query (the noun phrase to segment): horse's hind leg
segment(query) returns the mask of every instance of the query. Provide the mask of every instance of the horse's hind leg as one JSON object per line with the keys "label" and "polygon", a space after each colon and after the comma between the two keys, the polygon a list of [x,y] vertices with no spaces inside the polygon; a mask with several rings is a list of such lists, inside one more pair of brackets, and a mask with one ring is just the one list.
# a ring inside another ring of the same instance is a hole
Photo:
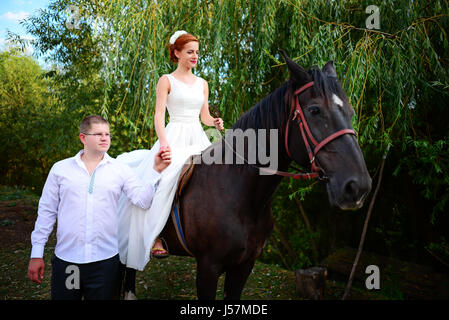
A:
{"label": "horse's hind leg", "polygon": [[197,292],[197,296],[199,300],[214,300],[216,297],[217,284],[219,276],[220,276],[221,272],[220,268],[208,261],[202,260],[204,261],[197,261],[197,274],[196,278]]}
{"label": "horse's hind leg", "polygon": [[242,291],[247,280],[254,266],[255,260],[248,260],[246,263],[240,264],[232,267],[226,270],[226,273],[224,287],[224,300],[239,300],[241,296]]}

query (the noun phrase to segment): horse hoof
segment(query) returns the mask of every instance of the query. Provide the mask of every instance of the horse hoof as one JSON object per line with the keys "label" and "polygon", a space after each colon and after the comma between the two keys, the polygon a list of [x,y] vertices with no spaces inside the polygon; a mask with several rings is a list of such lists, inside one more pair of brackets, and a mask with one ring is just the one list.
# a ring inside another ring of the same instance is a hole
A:
{"label": "horse hoof", "polygon": [[125,292],[124,299],[125,300],[137,300],[137,298],[133,292],[131,291],[127,291],[129,292]]}

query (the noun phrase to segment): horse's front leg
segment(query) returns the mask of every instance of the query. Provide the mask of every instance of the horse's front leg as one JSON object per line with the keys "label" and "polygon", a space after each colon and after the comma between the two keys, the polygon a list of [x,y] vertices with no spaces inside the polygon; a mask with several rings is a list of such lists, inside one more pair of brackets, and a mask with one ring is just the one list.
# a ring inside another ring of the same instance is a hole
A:
{"label": "horse's front leg", "polygon": [[249,276],[254,266],[255,260],[253,259],[249,259],[244,263],[237,265],[233,266],[225,271],[226,273],[224,287],[224,300],[240,300],[242,291]]}
{"label": "horse's front leg", "polygon": [[216,294],[218,279],[223,269],[206,258],[201,260],[197,259],[197,274],[196,278],[197,292],[197,296],[199,300],[212,300],[216,299]]}

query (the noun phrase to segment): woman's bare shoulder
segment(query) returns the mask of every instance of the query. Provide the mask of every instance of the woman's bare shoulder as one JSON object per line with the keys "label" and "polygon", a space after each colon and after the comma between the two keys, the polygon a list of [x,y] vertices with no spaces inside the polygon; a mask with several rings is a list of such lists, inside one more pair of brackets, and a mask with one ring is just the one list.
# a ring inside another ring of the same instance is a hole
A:
{"label": "woman's bare shoulder", "polygon": [[159,83],[170,83],[169,76],[171,75],[167,74],[162,75],[159,79],[158,82]]}
{"label": "woman's bare shoulder", "polygon": [[167,74],[163,74],[159,79],[157,85],[158,88],[163,89],[167,89],[165,90],[170,91],[170,82],[169,78]]}

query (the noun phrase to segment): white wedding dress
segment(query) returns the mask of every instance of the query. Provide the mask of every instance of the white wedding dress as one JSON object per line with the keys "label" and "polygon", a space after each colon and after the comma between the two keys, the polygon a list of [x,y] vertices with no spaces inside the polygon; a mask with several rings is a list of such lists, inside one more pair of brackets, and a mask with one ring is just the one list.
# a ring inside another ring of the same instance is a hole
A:
{"label": "white wedding dress", "polygon": [[[122,194],[118,204],[119,218],[119,228],[118,233],[120,258],[121,262],[131,268],[143,270],[149,260],[152,247],[156,238],[163,229],[170,214],[178,179],[183,165],[190,155],[199,153],[211,144],[200,123],[199,116],[201,108],[204,102],[204,80],[198,77],[191,86],[170,75],[166,75],[170,82],[170,91],[168,95],[166,105],[169,115],[169,122],[165,128],[165,135],[171,149],[172,157],[172,162],[162,173],[150,209],[144,210],[134,205]],[[150,150],[144,149],[122,154],[117,157],[118,160],[130,166],[143,181],[147,181],[150,170],[153,166],[155,154],[159,151],[160,146],[159,139]]]}

